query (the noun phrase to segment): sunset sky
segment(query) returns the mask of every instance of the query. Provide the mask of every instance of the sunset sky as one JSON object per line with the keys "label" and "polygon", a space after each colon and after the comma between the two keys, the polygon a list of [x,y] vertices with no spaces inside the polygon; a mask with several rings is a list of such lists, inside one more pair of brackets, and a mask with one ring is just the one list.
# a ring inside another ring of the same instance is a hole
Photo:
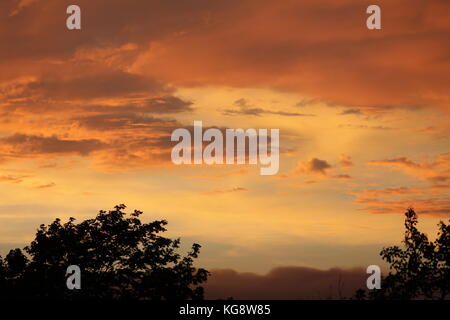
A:
{"label": "sunset sky", "polygon": [[[143,220],[168,219],[169,237],[180,237],[186,246],[195,241],[203,246],[199,264],[212,269],[229,269],[263,274],[279,266],[301,266],[319,269],[361,267],[382,263],[378,253],[383,246],[399,243],[403,233],[404,211],[412,205],[419,214],[420,228],[434,238],[437,221],[450,218],[450,2],[446,0],[306,0],[302,1],[232,0],[149,1],[133,0],[0,0],[0,253],[4,256],[10,248],[27,245],[39,224],[73,216],[79,220],[92,217],[101,209],[109,209],[120,203],[144,211]],[[192,127],[194,119],[203,121],[203,127],[280,129],[280,169],[277,175],[261,176],[256,165],[173,165],[170,156],[174,143],[169,140],[173,129]],[[382,30],[366,29],[366,7],[376,3],[382,8]],[[66,29],[66,7],[72,3],[81,6],[82,30]]]}

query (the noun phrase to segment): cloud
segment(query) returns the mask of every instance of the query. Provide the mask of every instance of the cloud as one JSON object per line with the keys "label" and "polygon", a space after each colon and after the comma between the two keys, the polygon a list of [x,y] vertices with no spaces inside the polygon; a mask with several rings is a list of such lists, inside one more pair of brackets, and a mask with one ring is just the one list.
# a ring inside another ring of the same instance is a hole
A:
{"label": "cloud", "polygon": [[233,6],[230,1],[214,1],[200,0],[193,4],[175,4],[153,0],[144,2],[131,0],[125,8],[121,0],[99,0],[94,2],[87,0],[79,0],[75,3],[82,9],[82,13],[89,13],[82,18],[82,29],[87,32],[68,33],[65,24],[65,14],[68,3],[57,0],[42,1],[37,5],[28,5],[31,1],[22,1],[20,14],[9,18],[11,12],[18,8],[16,0],[2,0],[2,7],[7,10],[0,11],[0,30],[9,30],[0,34],[0,42],[10,44],[9,49],[0,51],[0,60],[8,59],[24,61],[30,57],[39,58],[47,58],[66,57],[78,49],[83,48],[110,47],[120,47],[128,43],[147,44],[158,39],[173,37],[176,33],[181,34],[199,26],[206,25],[206,19],[209,11],[219,12]]}
{"label": "cloud", "polygon": [[247,188],[241,187],[236,187],[229,189],[218,190],[208,191],[203,193],[207,195],[214,194],[225,194],[230,193],[243,192],[247,192],[248,190]]}
{"label": "cloud", "polygon": [[297,105],[295,106],[300,107],[304,107],[320,103],[324,103],[318,98],[305,98],[295,104]]}
{"label": "cloud", "polygon": [[79,109],[84,113],[108,113],[112,114],[117,113],[135,113],[139,115],[146,114],[174,114],[193,111],[192,102],[183,100],[177,97],[171,95],[161,96],[155,95],[157,96],[145,97],[132,97],[134,98],[121,97],[118,101],[121,103],[106,105],[92,104]]}
{"label": "cloud", "polygon": [[343,124],[339,125],[340,128],[345,128],[360,129],[364,129],[381,130],[391,130],[395,128],[379,125],[375,126],[363,125]]}
{"label": "cloud", "polygon": [[299,162],[295,171],[298,173],[314,174],[318,174],[324,176],[328,175],[327,174],[327,170],[333,167],[327,162],[327,161],[316,158],[314,158],[310,160],[305,162]]}
{"label": "cloud", "polygon": [[442,198],[437,197],[433,198],[410,198],[394,200],[364,199],[359,199],[354,202],[366,206],[360,210],[375,214],[403,214],[407,208],[411,207],[415,209],[417,213],[437,217],[442,217],[446,218],[450,217],[450,198]]}
{"label": "cloud", "polygon": [[[293,172],[297,175],[302,174],[313,175],[318,177],[322,179],[326,179],[347,180],[353,179],[353,177],[348,174],[344,173],[334,174],[330,174],[330,171],[336,169],[332,165],[325,160],[323,160],[316,158],[312,158],[311,160],[298,162]],[[345,156],[345,158],[347,166],[342,166],[347,168],[351,167],[350,158],[344,155],[341,155],[341,165],[342,163],[342,156]],[[308,181],[302,184],[310,184],[317,183],[317,181]],[[297,186],[300,184],[293,184],[293,186]]]}
{"label": "cloud", "polygon": [[354,202],[364,206],[361,210],[376,214],[401,214],[407,207],[413,207],[421,214],[439,217],[446,217],[450,216],[450,185],[444,183],[450,180],[450,154],[446,153],[437,156],[434,161],[424,162],[417,162],[405,156],[389,159],[369,161],[369,164],[389,167],[401,169],[406,173],[423,181],[427,181],[431,185],[418,187],[412,186],[407,186],[383,188],[379,189],[363,190],[352,193],[356,197]]}
{"label": "cloud", "polygon": [[362,113],[360,109],[347,109],[343,111],[342,112],[338,114],[340,115],[361,115]]}
{"label": "cloud", "polygon": [[61,139],[56,136],[52,136],[48,137],[22,134],[18,133],[13,135],[1,138],[0,139],[0,148],[2,149],[2,153],[7,155],[7,157],[20,158],[24,156],[56,154],[73,153],[81,155],[87,155],[94,151],[104,149],[107,145],[99,140],[95,139],[83,139],[79,140]]}
{"label": "cloud", "polygon": [[20,0],[15,8],[10,12],[9,16],[12,17],[18,14],[24,9],[29,6],[38,1],[39,0]]}
{"label": "cloud", "polygon": [[[424,4],[422,0],[381,0],[379,4],[388,15],[383,15],[383,28],[378,33],[366,29],[365,22],[367,2],[321,0],[291,1],[287,3],[250,0],[239,1],[217,0],[201,0],[189,5],[158,1],[129,1],[125,9],[120,0],[79,0],[77,4],[96,19],[84,20],[87,32],[68,33],[64,26],[65,2],[50,0],[31,6],[32,1],[3,0],[0,18],[0,31],[0,43],[8,43],[8,50],[0,51],[1,81],[32,74],[36,76],[63,69],[68,79],[51,79],[37,84],[41,89],[56,88],[63,93],[66,85],[81,86],[77,94],[91,96],[95,94],[89,87],[89,83],[99,85],[99,94],[129,93],[140,82],[131,76],[120,84],[112,83],[119,90],[109,92],[102,89],[103,84],[87,77],[85,88],[71,75],[81,68],[95,64],[116,71],[146,77],[177,86],[199,86],[222,85],[238,87],[262,87],[294,92],[335,105],[358,106],[362,111],[393,110],[398,107],[414,108],[421,106],[446,108],[448,104],[449,65],[446,61],[450,45],[447,41],[450,27],[447,15],[450,5],[446,0],[429,1]],[[316,102],[312,100],[300,102],[300,106]],[[21,12],[12,17],[10,12]]]}
{"label": "cloud", "polygon": [[424,187],[395,187],[375,189],[370,189],[353,192],[352,194],[356,197],[354,202],[365,206],[361,210],[371,213],[378,214],[400,214],[404,213],[405,209],[409,207],[414,207],[418,213],[438,217],[445,217],[450,216],[450,185],[433,185]]}
{"label": "cloud", "polygon": [[242,98],[239,99],[234,102],[234,104],[241,107],[245,107],[248,106],[248,103],[246,99]]}
{"label": "cloud", "polygon": [[165,97],[160,97],[148,99],[145,104],[144,109],[149,112],[156,113],[178,113],[183,112],[192,111],[191,105],[194,104],[189,101],[185,101],[177,97],[171,96],[163,96]]}
{"label": "cloud", "polygon": [[281,299],[286,300],[309,299],[343,299],[352,297],[357,289],[365,287],[367,275],[363,268],[346,269],[334,268],[327,270],[322,270],[304,267],[278,267],[273,269],[268,273],[264,275],[252,273],[241,273],[230,269],[212,270],[212,274],[205,286],[206,299],[225,299],[229,297],[240,300],[276,300]]}
{"label": "cloud", "polygon": [[364,190],[354,194],[366,198],[383,197],[405,195],[435,194],[438,194],[443,191],[450,189],[450,185],[431,185],[433,186],[421,187],[396,187],[376,189],[370,189]]}
{"label": "cloud", "polygon": [[53,99],[64,100],[77,99],[79,100],[96,98],[126,96],[141,93],[154,93],[162,91],[165,88],[163,84],[153,79],[146,77],[117,70],[102,70],[97,67],[94,74],[92,70],[83,70],[84,74],[77,74],[71,77],[61,77],[61,74],[55,75],[49,75],[28,83],[27,83],[23,93],[29,96],[50,97]]}
{"label": "cloud", "polygon": [[353,167],[353,164],[351,160],[351,157],[347,155],[343,154],[341,154],[340,159],[340,163],[342,167],[347,168]]}
{"label": "cloud", "polygon": [[406,157],[400,157],[400,158],[381,160],[373,160],[369,162],[370,164],[381,165],[396,165],[404,167],[411,168],[413,167],[416,168],[420,167],[420,165],[415,163],[411,160]]}
{"label": "cloud", "polygon": [[[153,129],[158,131],[162,131],[162,128],[175,128],[180,125],[174,120],[167,120],[156,118],[152,116],[140,113],[122,113],[119,112],[115,113],[103,113],[80,117],[72,119],[75,121],[81,126],[90,130],[105,131],[130,130],[140,130],[140,132],[145,129]],[[168,140],[170,140],[169,136]]]}
{"label": "cloud", "polygon": [[224,110],[223,114],[228,116],[233,115],[243,115],[260,116],[266,114],[277,115],[291,117],[305,117],[316,116],[312,114],[306,114],[294,112],[277,111],[273,111],[260,108],[245,108],[247,109],[236,110],[228,109]]}
{"label": "cloud", "polygon": [[419,163],[414,161],[407,157],[401,157],[390,159],[379,160],[375,160],[369,161],[369,164],[376,165],[385,166],[389,166],[402,169],[407,173],[413,176],[418,177],[423,180],[429,181],[435,183],[444,182],[450,179],[450,153],[445,153],[437,156],[435,160],[430,162],[425,162]]}
{"label": "cloud", "polygon": [[224,109],[223,114],[228,116],[237,115],[248,115],[252,116],[271,115],[277,115],[291,117],[299,117],[314,116],[316,115],[294,112],[290,112],[278,110],[276,111],[266,109],[257,107],[252,107],[252,105],[248,103],[247,99],[242,98],[235,101],[234,104],[240,108],[236,109]]}
{"label": "cloud", "polygon": [[19,183],[23,181],[23,179],[28,177],[30,176],[23,176],[5,175],[0,175],[0,181],[4,182],[15,183]]}
{"label": "cloud", "polygon": [[332,178],[340,180],[345,180],[352,179],[352,177],[350,175],[346,174],[340,174],[338,175],[333,175]]}
{"label": "cloud", "polygon": [[54,182],[52,182],[47,184],[41,185],[39,185],[34,188],[38,189],[45,189],[53,187],[56,185]]}
{"label": "cloud", "polygon": [[192,102],[186,101],[169,94],[173,89],[153,79],[120,71],[106,71],[93,65],[89,74],[84,74],[86,70],[79,71],[82,72],[67,78],[63,66],[59,72],[46,75],[32,76],[20,78],[15,78],[0,84],[0,118],[12,121],[16,116],[33,118],[37,112],[59,119],[72,115],[81,114],[91,114],[95,112],[131,112],[161,114],[168,114],[192,111]]}
{"label": "cloud", "polygon": [[[245,87],[268,87],[297,92],[339,105],[355,105],[363,111],[367,109],[373,111],[391,106],[391,111],[398,107],[428,106],[445,108],[448,104],[449,65],[446,61],[450,45],[447,40],[450,28],[450,23],[446,17],[450,4],[441,0],[424,3],[419,0],[381,1],[380,5],[388,15],[384,15],[382,31],[378,32],[369,31],[365,25],[367,2],[349,1],[308,1],[281,3],[269,1],[241,1],[223,11],[211,11],[209,25],[199,26],[195,32],[188,32],[177,38],[161,39],[137,59],[133,69],[158,75],[176,85],[221,85]],[[242,13],[252,11],[251,17]],[[302,30],[295,34],[291,30]],[[425,64],[427,68],[417,68]]]}
{"label": "cloud", "polygon": [[[120,0],[79,1],[77,5],[97,19],[83,20],[89,28],[87,32],[68,32],[64,27],[65,4],[55,0],[50,0],[32,6],[30,1],[5,0],[0,15],[0,32],[0,42],[8,43],[8,50],[0,51],[0,121],[8,126],[9,134],[20,131],[26,126],[28,136],[65,136],[64,141],[99,140],[110,145],[120,157],[127,153],[133,159],[146,159],[141,152],[131,150],[130,145],[152,148],[153,159],[162,159],[167,149],[157,150],[156,146],[176,123],[173,119],[161,119],[158,115],[173,115],[193,111],[193,103],[175,96],[176,86],[197,86],[224,85],[236,87],[261,87],[300,93],[307,97],[296,104],[300,107],[321,103],[331,106],[347,106],[345,113],[391,111],[399,106],[436,105],[446,100],[446,68],[442,63],[446,46],[442,46],[449,24],[443,12],[449,6],[440,1],[422,7],[415,1],[398,0],[384,4],[397,20],[385,15],[383,32],[368,32],[361,20],[366,5],[347,1],[337,4],[331,0],[292,2],[282,4],[266,1],[249,1],[201,0],[192,5],[154,1],[130,1],[125,8]],[[287,109],[254,106],[245,98],[239,98],[224,113],[230,115],[300,117],[315,115]],[[424,18],[418,26],[406,17],[410,14]],[[12,18],[7,16],[17,8],[26,8]],[[138,142],[130,132],[141,131]],[[435,176],[436,182],[446,176]],[[122,137],[114,137],[120,129]],[[416,65],[428,65],[425,70]],[[390,129],[374,126],[370,129]],[[292,33],[295,28],[304,32]],[[251,9],[252,16],[245,15]]]}

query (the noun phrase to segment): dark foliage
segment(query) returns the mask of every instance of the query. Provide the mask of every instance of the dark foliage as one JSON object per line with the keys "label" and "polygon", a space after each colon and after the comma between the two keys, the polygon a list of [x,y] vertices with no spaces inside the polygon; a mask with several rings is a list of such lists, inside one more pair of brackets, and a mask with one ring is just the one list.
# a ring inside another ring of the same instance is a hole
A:
{"label": "dark foliage", "polygon": [[[24,248],[25,255],[20,249],[11,250],[4,260],[0,258],[0,298],[7,299],[22,298],[39,299],[149,299],[156,300],[203,299],[203,288],[199,285],[206,281],[209,274],[207,270],[194,268],[193,264],[200,251],[200,245],[194,243],[191,250],[185,257],[177,253],[180,243],[180,239],[172,240],[161,236],[167,222],[163,220],[149,223],[142,223],[139,218],[142,212],[136,210],[130,215],[124,214],[125,205],[117,205],[113,211],[100,211],[96,218],[83,221],[77,224],[72,217],[64,224],[58,219],[48,226],[41,225],[30,245]],[[81,268],[82,290],[69,290],[66,286],[66,270],[69,265],[77,265]]]}
{"label": "dark foliage", "polygon": [[404,247],[394,246],[385,248],[379,253],[382,257],[390,266],[390,273],[382,280],[381,289],[368,292],[359,289],[356,294],[356,298],[361,299],[399,299],[403,300],[420,299],[450,299],[450,224],[446,224],[441,221],[438,225],[438,234],[435,241],[430,241],[426,235],[420,232],[417,228],[418,219],[414,209],[409,209],[405,214],[405,234],[403,242]]}

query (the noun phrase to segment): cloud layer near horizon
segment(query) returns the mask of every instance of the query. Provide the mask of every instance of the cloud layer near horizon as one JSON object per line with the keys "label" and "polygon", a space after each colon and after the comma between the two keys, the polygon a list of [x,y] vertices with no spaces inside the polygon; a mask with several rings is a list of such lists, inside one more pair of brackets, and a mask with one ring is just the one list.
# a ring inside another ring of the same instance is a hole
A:
{"label": "cloud layer near horizon", "polygon": [[365,288],[367,276],[363,268],[346,269],[334,268],[327,270],[320,270],[312,268],[300,267],[278,267],[273,269],[265,275],[260,275],[253,273],[242,273],[229,269],[219,269],[210,271],[212,274],[205,286],[206,299],[226,299],[231,297],[238,300],[294,300],[317,299],[347,299],[353,297],[357,289]]}

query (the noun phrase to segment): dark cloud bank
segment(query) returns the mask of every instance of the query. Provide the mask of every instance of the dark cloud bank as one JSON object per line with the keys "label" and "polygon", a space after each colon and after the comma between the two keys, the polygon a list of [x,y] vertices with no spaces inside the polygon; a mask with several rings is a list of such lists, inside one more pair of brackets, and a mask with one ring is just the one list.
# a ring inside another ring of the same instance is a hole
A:
{"label": "dark cloud bank", "polygon": [[290,300],[303,299],[347,299],[352,297],[357,289],[365,287],[367,275],[364,269],[360,267],[351,269],[334,268],[327,270],[322,270],[305,267],[278,267],[273,269],[268,273],[264,275],[252,273],[242,273],[229,269],[220,269],[211,271],[212,275],[205,286],[206,299],[225,299],[231,297],[234,299],[261,299],[265,300],[276,299],[286,299]]}

